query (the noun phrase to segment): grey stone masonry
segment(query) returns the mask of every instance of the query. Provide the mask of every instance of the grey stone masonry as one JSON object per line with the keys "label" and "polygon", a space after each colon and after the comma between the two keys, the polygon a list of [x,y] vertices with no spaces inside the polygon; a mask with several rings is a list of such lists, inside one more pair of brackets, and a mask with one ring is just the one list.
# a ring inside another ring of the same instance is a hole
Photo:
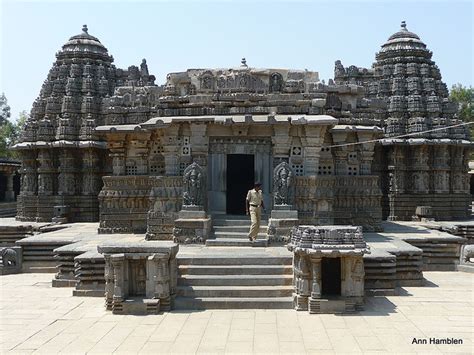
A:
{"label": "grey stone masonry", "polygon": [[114,313],[137,313],[141,314],[156,313],[160,311],[172,309],[176,292],[177,278],[177,272],[176,255],[179,248],[177,244],[171,242],[155,241],[139,241],[123,243],[105,243],[97,246],[97,250],[105,256],[105,291],[106,307]]}

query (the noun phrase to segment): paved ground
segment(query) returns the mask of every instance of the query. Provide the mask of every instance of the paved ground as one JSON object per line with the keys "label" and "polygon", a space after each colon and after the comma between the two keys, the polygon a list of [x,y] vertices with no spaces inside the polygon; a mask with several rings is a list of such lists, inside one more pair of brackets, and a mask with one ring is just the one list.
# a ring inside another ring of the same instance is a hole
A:
{"label": "paved ground", "polygon": [[[175,312],[149,316],[117,316],[105,311],[103,298],[91,298],[73,297],[71,288],[51,288],[52,274],[25,274],[0,276],[0,352],[5,353],[131,353],[342,353],[358,352],[371,353],[447,353],[452,352],[469,354],[473,352],[473,333],[474,275],[460,272],[425,272],[428,287],[405,287],[403,296],[369,298],[365,311],[355,315],[316,315],[288,310],[270,310]],[[430,337],[462,339],[463,345],[412,345],[413,338],[429,340]]]}

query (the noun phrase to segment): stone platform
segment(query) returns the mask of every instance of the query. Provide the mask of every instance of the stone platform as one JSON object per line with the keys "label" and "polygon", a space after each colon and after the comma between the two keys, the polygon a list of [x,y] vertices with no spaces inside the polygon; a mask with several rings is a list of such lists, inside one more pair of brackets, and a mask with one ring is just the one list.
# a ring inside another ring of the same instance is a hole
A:
{"label": "stone platform", "polygon": [[[179,274],[176,306],[180,308],[290,308],[292,273],[291,268],[292,256],[284,247],[226,247],[198,245],[191,245],[181,245],[178,255]],[[438,230],[433,230],[414,222],[384,222],[384,232],[374,233],[364,233],[364,237],[371,249],[371,253],[364,256],[366,287],[366,294],[394,294],[397,286],[423,286],[423,270],[455,270],[459,259],[459,249],[464,238]],[[24,271],[56,272],[52,286],[74,287],[73,294],[79,296],[99,296],[103,298],[105,281],[104,276],[104,257],[97,252],[97,245],[108,241],[121,242],[139,242],[145,240],[145,234],[98,234],[98,223],[76,223],[60,225],[63,229],[55,230],[53,226],[46,227],[53,231],[22,238],[17,244],[23,247],[25,258]],[[0,226],[13,224],[11,219],[0,219]]]}

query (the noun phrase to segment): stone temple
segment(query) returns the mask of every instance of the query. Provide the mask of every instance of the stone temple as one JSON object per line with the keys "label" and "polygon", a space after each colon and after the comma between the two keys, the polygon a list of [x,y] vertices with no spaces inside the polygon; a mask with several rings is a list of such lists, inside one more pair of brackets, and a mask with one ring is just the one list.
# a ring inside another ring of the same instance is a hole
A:
{"label": "stone temple", "polygon": [[243,214],[245,192],[255,179],[262,182],[266,205],[272,210],[274,189],[273,175],[275,166],[287,162],[295,187],[291,203],[292,217],[305,224],[345,224],[362,225],[367,230],[377,229],[381,220],[412,220],[417,206],[431,206],[431,217],[444,220],[465,218],[471,214],[468,171],[469,136],[465,126],[457,126],[456,105],[448,100],[448,91],[427,47],[417,35],[409,31],[403,21],[400,29],[383,44],[371,69],[346,66],[336,60],[334,78],[325,85],[316,72],[304,70],[250,68],[244,59],[239,67],[219,69],[194,69],[168,74],[165,85],[156,85],[144,59],[140,65],[122,69],[116,68],[105,46],[84,27],[81,33],[70,38],[60,50],[35,102],[20,143],[16,147],[22,155],[22,189],[18,199],[18,219],[25,221],[49,221],[55,217],[65,217],[70,221],[99,221],[102,233],[147,232],[150,239],[170,239],[182,205],[183,173],[191,163],[196,162],[202,171],[202,210],[211,225],[214,214]]}
{"label": "stone temple", "polygon": [[[43,239],[33,236],[15,242],[22,247],[24,267],[40,261],[58,268],[53,285],[75,285],[77,295],[106,295],[107,307],[116,313],[142,308],[150,312],[173,308],[175,295],[181,296],[181,306],[190,298],[219,292],[204,287],[217,284],[217,272],[235,274],[238,265],[251,262],[270,273],[282,269],[279,281],[286,289],[273,290],[275,297],[293,295],[293,307],[313,313],[358,310],[367,291],[392,290],[397,285],[422,285],[422,270],[456,270],[462,243],[474,236],[471,226],[455,229],[457,235],[405,236],[403,240],[380,234],[387,225],[413,232],[403,221],[443,221],[467,219],[471,216],[468,159],[472,145],[467,129],[457,117],[457,105],[448,99],[448,90],[426,44],[402,22],[401,28],[382,45],[371,68],[346,67],[337,59],[333,77],[326,84],[315,71],[249,67],[244,57],[235,68],[195,69],[168,74],[164,85],[157,85],[144,58],[141,65],[118,69],[105,46],[84,27],[81,33],[70,38],[57,53],[16,149],[21,153],[21,189],[16,220],[28,222],[99,222],[94,242],[80,242],[72,237]],[[272,246],[274,255],[263,260],[253,248],[249,255],[229,248],[224,258],[206,247],[235,247],[251,245],[246,236],[245,195],[256,180],[262,183],[266,212],[258,240],[252,246]],[[245,275],[249,278],[223,281],[265,289],[276,282],[271,274],[267,279]],[[255,289],[233,294],[235,290],[219,291],[221,296],[250,297]],[[202,267],[196,273],[212,272],[208,280],[190,272],[197,265]],[[126,299],[141,295],[146,300],[138,305]],[[333,304],[326,295],[340,295]],[[464,264],[472,264],[470,249]],[[371,248],[380,241],[384,250]],[[190,307],[214,303],[201,301]],[[434,229],[450,229],[441,223]],[[293,275],[287,270],[293,262]]]}

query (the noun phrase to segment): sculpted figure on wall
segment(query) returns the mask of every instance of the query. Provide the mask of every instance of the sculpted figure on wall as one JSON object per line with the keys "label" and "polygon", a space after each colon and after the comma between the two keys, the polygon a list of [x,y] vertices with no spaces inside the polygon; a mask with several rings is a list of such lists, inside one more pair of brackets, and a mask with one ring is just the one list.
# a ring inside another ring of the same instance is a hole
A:
{"label": "sculpted figure on wall", "polygon": [[294,175],[288,163],[286,162],[282,162],[275,168],[274,173],[274,201],[275,205],[292,205],[293,201],[293,186],[294,188],[293,179]]}
{"label": "sculpted figure on wall", "polygon": [[183,206],[203,206],[203,199],[204,179],[202,168],[195,162],[190,165],[184,170],[183,185]]}

